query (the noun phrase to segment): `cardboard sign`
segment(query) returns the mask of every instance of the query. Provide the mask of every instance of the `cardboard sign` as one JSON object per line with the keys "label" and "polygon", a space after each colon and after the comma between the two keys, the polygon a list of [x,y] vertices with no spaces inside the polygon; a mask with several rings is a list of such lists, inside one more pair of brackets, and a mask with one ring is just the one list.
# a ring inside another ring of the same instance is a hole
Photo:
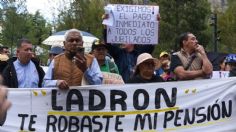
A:
{"label": "cardboard sign", "polygon": [[109,12],[108,10],[109,18],[106,23],[110,25],[111,26],[107,26],[107,41],[108,43],[137,44],[157,44],[158,42],[158,25],[157,16],[159,13],[159,6],[134,5],[127,5],[115,4],[114,5],[110,5],[106,6],[109,7],[110,11]]}

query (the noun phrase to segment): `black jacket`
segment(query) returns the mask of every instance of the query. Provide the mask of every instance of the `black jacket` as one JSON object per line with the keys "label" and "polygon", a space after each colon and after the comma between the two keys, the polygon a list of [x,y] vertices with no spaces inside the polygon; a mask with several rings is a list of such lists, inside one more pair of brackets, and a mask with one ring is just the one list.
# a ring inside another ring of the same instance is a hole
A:
{"label": "black jacket", "polygon": [[[3,79],[3,84],[10,88],[18,88],[18,81],[15,68],[13,62],[16,61],[17,58],[15,57],[13,58],[12,58],[8,60],[8,64],[3,71],[2,75],[4,80]],[[42,84],[45,73],[43,69],[40,66],[38,61],[34,59],[31,59],[31,60],[35,65],[38,72],[39,80],[38,87],[42,87]],[[32,76],[34,76],[33,74]]]}
{"label": "black jacket", "polygon": [[164,82],[164,80],[159,76],[155,76],[153,75],[151,79],[145,79],[140,76],[140,75],[136,75],[132,77],[132,79],[131,77],[127,83],[149,83],[160,82]]}

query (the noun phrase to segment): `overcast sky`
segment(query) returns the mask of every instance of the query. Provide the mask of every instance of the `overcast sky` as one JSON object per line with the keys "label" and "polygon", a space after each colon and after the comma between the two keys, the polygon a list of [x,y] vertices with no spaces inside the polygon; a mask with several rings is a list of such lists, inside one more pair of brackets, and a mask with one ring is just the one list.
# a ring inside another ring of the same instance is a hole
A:
{"label": "overcast sky", "polygon": [[57,7],[57,2],[54,2],[59,0],[57,0],[27,0],[27,4],[26,2],[27,8],[29,12],[34,14],[38,9],[42,15],[49,21],[52,19],[52,15],[54,11],[55,13],[55,10],[53,10],[53,7]]}

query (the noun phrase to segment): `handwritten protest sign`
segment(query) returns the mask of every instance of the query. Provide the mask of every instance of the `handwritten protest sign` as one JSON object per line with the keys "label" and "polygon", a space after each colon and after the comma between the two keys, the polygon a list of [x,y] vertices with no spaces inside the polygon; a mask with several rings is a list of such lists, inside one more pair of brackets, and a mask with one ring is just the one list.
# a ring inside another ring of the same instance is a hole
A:
{"label": "handwritten protest sign", "polygon": [[[112,5],[108,5],[107,8],[109,7],[110,11],[108,11],[109,17],[110,22],[106,22],[106,23],[110,25],[109,27],[107,24],[107,42],[110,43],[119,43],[140,44],[157,44],[158,42],[158,27],[157,14],[159,14],[159,7],[157,6],[135,5],[127,5],[116,4]],[[113,24],[110,23],[112,22]]]}

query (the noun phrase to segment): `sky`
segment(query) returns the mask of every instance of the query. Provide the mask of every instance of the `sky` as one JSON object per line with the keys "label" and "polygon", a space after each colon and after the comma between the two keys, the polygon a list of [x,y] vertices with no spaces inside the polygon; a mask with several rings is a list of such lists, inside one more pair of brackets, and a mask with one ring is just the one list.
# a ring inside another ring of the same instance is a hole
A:
{"label": "sky", "polygon": [[38,10],[40,11],[40,12],[44,17],[48,21],[52,20],[53,16],[54,15],[52,15],[54,11],[56,13],[54,9],[53,11],[53,7],[56,7],[57,6],[57,2],[54,2],[58,0],[27,0],[27,3],[26,3],[28,11],[33,14]]}

